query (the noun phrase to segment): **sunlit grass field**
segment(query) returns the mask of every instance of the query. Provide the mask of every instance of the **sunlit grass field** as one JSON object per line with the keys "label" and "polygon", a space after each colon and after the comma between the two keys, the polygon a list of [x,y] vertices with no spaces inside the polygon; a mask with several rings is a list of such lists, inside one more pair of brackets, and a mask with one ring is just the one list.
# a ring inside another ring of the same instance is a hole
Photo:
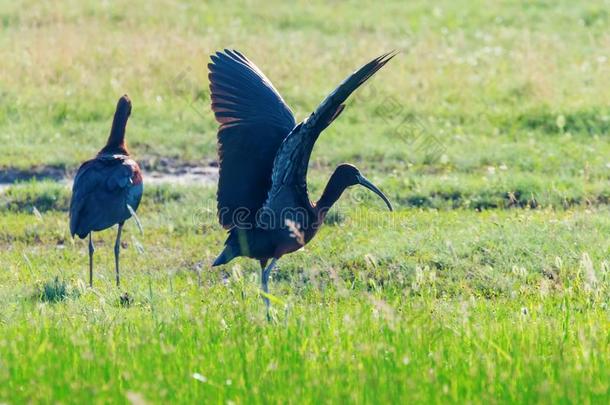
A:
{"label": "sunlit grass field", "polygon": [[[610,399],[610,143],[610,3],[446,1],[436,3],[391,1],[375,6],[351,2],[277,2],[77,1],[49,2],[0,0],[0,183],[38,175],[39,179],[0,185],[0,404],[44,403],[607,403]],[[397,210],[390,214],[373,194],[354,188],[343,197],[318,235],[304,250],[282,258],[272,278],[272,321],[268,323],[259,293],[258,263],[244,258],[214,270],[210,267],[226,236],[216,220],[215,188],[203,184],[147,186],[139,213],[145,233],[128,221],[122,250],[123,286],[114,287],[113,230],[96,234],[94,289],[87,288],[87,243],[69,238],[68,221],[69,185],[43,177],[50,172],[69,175],[104,145],[118,96],[128,92],[134,104],[126,135],[132,152],[147,171],[163,171],[166,164],[208,166],[216,159],[216,124],[210,111],[206,64],[210,53],[225,48],[238,48],[265,72],[301,120],[349,73],[376,55],[395,48],[401,53],[352,97],[340,118],[322,134],[314,150],[308,177],[312,201],[317,199],[336,164],[351,161],[389,196]],[[119,297],[127,291],[134,301],[122,306]]]}

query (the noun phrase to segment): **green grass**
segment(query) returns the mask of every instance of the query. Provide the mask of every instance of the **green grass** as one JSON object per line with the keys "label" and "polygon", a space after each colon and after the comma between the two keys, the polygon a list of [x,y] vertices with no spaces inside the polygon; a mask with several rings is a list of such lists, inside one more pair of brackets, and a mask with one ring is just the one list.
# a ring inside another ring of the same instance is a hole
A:
{"label": "green grass", "polygon": [[[421,402],[483,402],[563,402],[602,401],[608,397],[608,376],[610,271],[606,260],[610,247],[604,235],[610,232],[610,218],[607,208],[564,210],[540,209],[476,210],[404,210],[390,215],[369,204],[356,204],[347,198],[339,207],[336,217],[305,250],[285,258],[272,279],[274,322],[267,323],[258,291],[257,267],[254,261],[241,260],[219,272],[208,268],[224,237],[215,224],[212,189],[176,189],[172,195],[152,187],[141,210],[146,229],[142,237],[130,222],[124,238],[122,290],[113,287],[112,231],[97,235],[95,289],[86,288],[86,243],[69,239],[63,211],[51,210],[36,214],[4,210],[0,216],[0,260],[3,264],[0,319],[3,329],[0,398],[16,402],[83,402],[94,396],[98,402],[121,402],[136,394],[149,401],[282,402],[313,402],[323,401],[388,402],[403,398]],[[60,276],[73,292],[58,304],[39,300],[40,286]],[[121,307],[119,297],[124,290],[135,298],[132,307]],[[144,253],[137,253],[136,243],[145,247]]]}
{"label": "green grass", "polygon": [[[364,6],[357,1],[304,3],[129,1],[0,2],[0,169],[4,172],[71,171],[101,148],[107,136],[116,99],[126,91],[135,103],[127,137],[135,156],[153,170],[167,157],[178,163],[206,164],[216,158],[215,123],[209,108],[206,65],[210,52],[232,46],[247,54],[268,75],[301,120],[344,76],[372,57],[394,48],[402,52],[349,101],[347,111],[321,136],[313,152],[308,181],[313,199],[317,198],[336,163],[353,162],[388,195],[398,210],[390,214],[372,194],[355,188],[345,195],[315,239],[303,250],[281,259],[271,284],[273,321],[267,322],[258,287],[258,264],[243,258],[217,270],[209,267],[226,237],[215,217],[214,187],[147,186],[139,213],[145,228],[142,236],[130,220],[123,235],[123,288],[114,287],[113,230],[96,234],[95,288],[87,288],[87,242],[71,239],[67,228],[68,184],[29,180],[0,192],[0,404],[27,403],[528,403],[606,403],[610,398],[610,243],[606,235],[610,234],[610,71],[609,2],[435,2],[388,1],[382,6]],[[134,298],[130,306],[120,305],[124,291]]]}

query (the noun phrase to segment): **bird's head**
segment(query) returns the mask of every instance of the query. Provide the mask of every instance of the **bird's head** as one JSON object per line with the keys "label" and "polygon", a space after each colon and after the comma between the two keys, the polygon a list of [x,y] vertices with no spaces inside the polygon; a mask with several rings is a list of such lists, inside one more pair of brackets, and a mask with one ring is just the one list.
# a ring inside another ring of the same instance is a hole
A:
{"label": "bird's head", "polygon": [[128,119],[131,113],[132,108],[132,104],[129,96],[126,94],[118,99],[115,115],[124,121]]}
{"label": "bird's head", "polygon": [[128,119],[131,113],[132,107],[130,98],[125,94],[118,100],[109,137],[105,147],[100,151],[98,155],[107,154],[119,154],[130,155],[125,141],[125,131]]}
{"label": "bird's head", "polygon": [[380,197],[386,204],[390,211],[394,210],[389,200],[381,190],[365,177],[362,174],[358,168],[350,164],[341,164],[336,169],[333,175],[334,184],[337,188],[342,189],[356,185],[360,185],[372,191]]}

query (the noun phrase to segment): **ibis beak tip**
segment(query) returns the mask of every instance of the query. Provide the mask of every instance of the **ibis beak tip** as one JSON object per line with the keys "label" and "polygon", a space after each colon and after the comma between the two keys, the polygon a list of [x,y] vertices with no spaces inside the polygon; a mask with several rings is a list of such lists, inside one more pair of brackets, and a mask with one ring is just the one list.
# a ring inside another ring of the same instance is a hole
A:
{"label": "ibis beak tip", "polygon": [[377,187],[371,182],[363,176],[358,176],[358,183],[364,187],[367,188],[372,191],[376,194],[385,202],[387,206],[390,211],[394,211],[391,203],[385,194]]}

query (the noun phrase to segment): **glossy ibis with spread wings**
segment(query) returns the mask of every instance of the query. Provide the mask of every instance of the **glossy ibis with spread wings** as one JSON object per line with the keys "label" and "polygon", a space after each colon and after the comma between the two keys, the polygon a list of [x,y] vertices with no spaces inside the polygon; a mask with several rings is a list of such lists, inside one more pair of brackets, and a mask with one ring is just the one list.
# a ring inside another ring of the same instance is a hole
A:
{"label": "glossy ibis with spread wings", "polygon": [[349,95],[394,57],[396,52],[387,53],[370,61],[345,79],[316,109],[307,119],[297,125],[292,112],[269,80],[256,65],[235,49],[213,54],[208,66],[213,113],[220,124],[218,132],[220,170],[217,196],[219,222],[230,231],[224,249],[214,262],[213,266],[223,265],[239,255],[259,260],[262,270],[261,279],[264,299],[268,310],[268,276],[281,256],[298,250],[313,238],[331,207],[349,186],[361,185],[376,193],[392,211],[391,203],[381,191],[361,174],[355,166],[343,163],[336,168],[318,201],[312,204],[308,195],[306,177],[311,152],[320,133],[332,123],[344,109],[344,103]]}

